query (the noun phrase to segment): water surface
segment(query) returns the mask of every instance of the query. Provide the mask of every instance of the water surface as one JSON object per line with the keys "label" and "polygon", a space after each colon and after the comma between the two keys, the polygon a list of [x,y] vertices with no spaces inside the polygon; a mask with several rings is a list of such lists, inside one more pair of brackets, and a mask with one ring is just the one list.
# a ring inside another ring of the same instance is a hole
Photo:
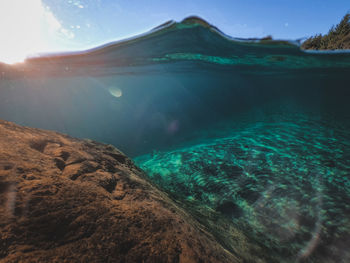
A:
{"label": "water surface", "polygon": [[114,145],[133,158],[138,165],[146,171],[149,178],[201,222],[223,246],[247,262],[348,262],[350,258],[346,245],[350,240],[350,110],[349,97],[350,52],[304,52],[295,44],[284,41],[243,41],[232,39],[202,20],[188,19],[178,23],[168,23],[144,35],[125,41],[110,44],[85,52],[33,58],[20,65],[12,66],[0,65],[0,118],[29,126],[60,131],[76,137],[89,138]]}

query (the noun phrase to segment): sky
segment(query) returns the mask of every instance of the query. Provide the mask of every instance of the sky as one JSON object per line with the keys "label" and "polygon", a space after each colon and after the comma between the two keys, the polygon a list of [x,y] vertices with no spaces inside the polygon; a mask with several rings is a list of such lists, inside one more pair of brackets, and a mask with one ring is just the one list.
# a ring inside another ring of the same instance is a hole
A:
{"label": "sky", "polygon": [[321,33],[327,33],[331,26],[337,24],[346,13],[350,11],[350,0],[207,0],[0,0],[0,61],[7,63],[14,63],[23,61],[28,55],[34,55],[39,53],[82,50],[100,45],[108,42],[122,39],[143,33],[169,20],[179,21],[190,15],[200,16],[230,36],[242,38],[272,36],[276,39],[298,39]]}

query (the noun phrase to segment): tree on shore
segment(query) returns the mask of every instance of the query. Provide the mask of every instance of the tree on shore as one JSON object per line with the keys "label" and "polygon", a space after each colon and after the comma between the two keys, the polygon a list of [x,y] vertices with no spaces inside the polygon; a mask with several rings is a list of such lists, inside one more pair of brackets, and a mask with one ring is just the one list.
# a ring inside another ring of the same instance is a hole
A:
{"label": "tree on shore", "polygon": [[324,35],[319,34],[311,37],[302,43],[302,49],[321,50],[327,50],[346,49],[350,49],[350,13],[347,13],[343,18],[339,24],[334,27],[334,26],[329,30],[328,34]]}

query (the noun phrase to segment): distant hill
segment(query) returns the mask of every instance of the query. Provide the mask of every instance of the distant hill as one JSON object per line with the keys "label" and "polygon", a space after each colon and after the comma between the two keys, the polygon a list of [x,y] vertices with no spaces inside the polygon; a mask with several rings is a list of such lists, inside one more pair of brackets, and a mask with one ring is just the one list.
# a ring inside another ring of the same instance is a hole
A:
{"label": "distant hill", "polygon": [[346,14],[338,25],[334,27],[334,26],[329,30],[328,34],[324,35],[319,34],[309,38],[302,44],[302,49],[321,50],[327,50],[346,49],[350,49],[350,13]]}

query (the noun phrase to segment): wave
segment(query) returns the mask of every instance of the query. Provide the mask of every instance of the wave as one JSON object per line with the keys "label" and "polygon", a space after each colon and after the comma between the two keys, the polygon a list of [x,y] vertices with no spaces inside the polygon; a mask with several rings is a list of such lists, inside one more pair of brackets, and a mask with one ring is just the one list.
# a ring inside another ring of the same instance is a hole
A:
{"label": "wave", "polygon": [[311,68],[315,69],[340,68],[348,70],[350,63],[350,55],[349,51],[337,52],[313,52],[301,50],[300,46],[298,41],[273,40],[269,38],[257,39],[242,39],[230,37],[211,24],[201,18],[192,16],[185,19],[180,22],[169,21],[143,34],[124,40],[108,43],[85,51],[49,54],[28,58],[25,63],[13,66],[0,65],[0,69],[3,73],[3,78],[16,73],[32,75],[44,74],[65,76],[70,75],[85,75],[137,73],[137,68],[141,66],[160,64],[195,62],[209,65],[223,66],[230,69],[234,68],[243,69],[259,68],[259,70],[267,70],[300,69],[306,69]]}

